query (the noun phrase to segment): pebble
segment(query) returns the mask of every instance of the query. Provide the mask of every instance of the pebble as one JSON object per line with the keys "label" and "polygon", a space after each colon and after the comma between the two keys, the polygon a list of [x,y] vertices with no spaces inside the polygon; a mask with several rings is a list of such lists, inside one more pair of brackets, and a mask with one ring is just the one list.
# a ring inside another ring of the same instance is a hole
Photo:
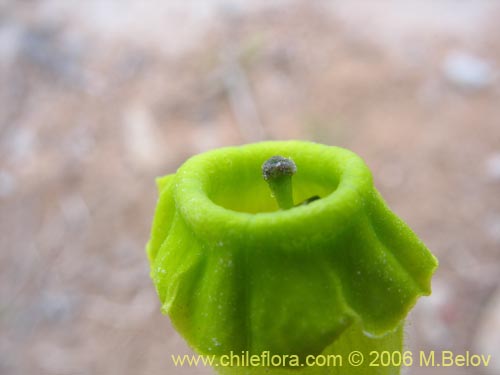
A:
{"label": "pebble", "polygon": [[497,215],[491,215],[485,219],[484,226],[483,226],[485,231],[489,238],[495,241],[495,242],[500,243],[500,214],[495,214]]}
{"label": "pebble", "polygon": [[414,313],[418,323],[420,337],[424,339],[426,343],[430,344],[437,349],[442,349],[447,348],[453,337],[451,325],[454,318],[452,311],[456,310],[453,300],[453,293],[446,283],[438,279],[434,279],[432,285],[432,295],[419,300]]}
{"label": "pebble", "polygon": [[39,308],[42,314],[45,319],[51,322],[59,323],[70,320],[76,308],[76,299],[70,295],[59,293],[52,293],[44,292],[39,303]]}
{"label": "pebble", "polygon": [[61,34],[55,28],[43,26],[24,30],[20,37],[19,54],[22,59],[29,62],[43,71],[49,77],[53,77],[52,82],[62,82],[77,86],[82,85],[84,77],[81,60],[84,53],[82,46],[77,40],[70,40],[66,41],[61,38]]}
{"label": "pebble", "polygon": [[474,350],[476,353],[486,355],[491,354],[491,359],[488,366],[482,368],[485,374],[492,375],[500,374],[500,293],[500,287],[487,305],[479,321],[479,325],[476,331],[476,334],[474,342]]}
{"label": "pebble", "polygon": [[472,91],[488,88],[493,84],[496,77],[496,72],[489,62],[469,53],[462,51],[455,51],[450,53],[446,56],[442,66],[443,74],[448,81],[454,85],[460,88]]}
{"label": "pebble", "polygon": [[13,194],[15,191],[17,184],[15,177],[6,171],[0,170],[0,198],[6,198]]}
{"label": "pebble", "polygon": [[385,187],[395,189],[399,188],[404,182],[405,178],[404,172],[403,168],[399,165],[395,163],[391,163],[384,166],[380,171],[380,178],[381,182]]}
{"label": "pebble", "polygon": [[492,180],[500,181],[500,152],[498,153],[494,153],[492,154],[486,159],[485,164],[485,170],[487,177],[491,179]]}
{"label": "pebble", "polygon": [[90,374],[87,368],[92,361],[95,360],[96,352],[81,350],[81,347],[73,345],[68,345],[52,340],[45,340],[35,344],[31,349],[33,365],[40,369],[38,373],[49,374],[72,374],[85,375]]}
{"label": "pebble", "polygon": [[90,221],[90,210],[82,195],[75,193],[70,195],[63,197],[59,200],[59,204],[61,211],[63,217],[66,223],[73,226],[79,226],[84,224]]}
{"label": "pebble", "polygon": [[32,158],[36,150],[37,142],[37,136],[34,131],[30,128],[26,127],[16,127],[12,132],[8,134],[8,138],[6,148],[6,152],[8,156],[8,161],[13,164],[21,164],[28,163]]}
{"label": "pebble", "polygon": [[154,292],[149,288],[137,293],[132,300],[126,303],[120,303],[101,296],[92,297],[92,302],[88,304],[85,315],[89,319],[96,322],[119,329],[125,329],[138,328],[144,325],[148,321],[150,317],[158,308],[157,298]]}
{"label": "pebble", "polygon": [[140,105],[133,105],[126,109],[123,115],[124,123],[124,141],[127,154],[133,166],[139,169],[145,169],[154,168],[161,164],[165,156],[165,149],[162,145],[161,140],[161,135],[152,113],[147,109]]}
{"label": "pebble", "polygon": [[22,31],[20,26],[16,24],[11,22],[7,22],[4,18],[0,27],[0,65],[8,65],[15,61],[15,58],[18,52],[20,35]]}

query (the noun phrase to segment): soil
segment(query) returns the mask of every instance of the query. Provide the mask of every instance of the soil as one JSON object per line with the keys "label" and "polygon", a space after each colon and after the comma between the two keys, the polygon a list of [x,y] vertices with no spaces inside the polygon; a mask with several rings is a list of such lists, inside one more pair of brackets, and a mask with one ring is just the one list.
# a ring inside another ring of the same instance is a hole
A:
{"label": "soil", "polygon": [[41,0],[24,2],[0,1],[0,374],[213,374],[210,368],[174,368],[169,354],[191,353],[161,311],[151,282],[144,250],[156,201],[155,177],[174,172],[188,156],[213,148],[268,139],[305,139],[349,148],[363,157],[373,172],[375,184],[392,209],[408,223],[439,259],[440,265],[433,282],[433,296],[420,299],[407,322],[407,347],[413,352],[450,350],[458,354],[488,350],[494,355],[488,368],[411,366],[406,374],[476,375],[500,372],[500,334],[500,271],[500,38],[500,5],[491,1],[392,2],[260,1],[85,1]]}

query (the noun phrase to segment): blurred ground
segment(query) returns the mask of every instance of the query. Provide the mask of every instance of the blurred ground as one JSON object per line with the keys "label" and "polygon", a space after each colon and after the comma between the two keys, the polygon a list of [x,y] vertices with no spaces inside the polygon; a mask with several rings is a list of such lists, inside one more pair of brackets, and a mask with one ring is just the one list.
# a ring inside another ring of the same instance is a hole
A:
{"label": "blurred ground", "polygon": [[188,156],[211,148],[260,140],[300,138],[347,147],[362,155],[373,171],[375,183],[394,211],[407,221],[441,261],[433,285],[433,297],[421,299],[409,319],[409,350],[446,350],[494,354],[490,368],[410,368],[407,374],[495,374],[500,372],[500,77],[500,3],[492,1],[347,2],[333,1],[195,1],[76,0],[0,1],[0,8],[0,374],[209,374],[210,369],[172,369],[170,354],[190,352],[161,313],[148,272],[144,250],[156,200],[154,177],[174,171]]}

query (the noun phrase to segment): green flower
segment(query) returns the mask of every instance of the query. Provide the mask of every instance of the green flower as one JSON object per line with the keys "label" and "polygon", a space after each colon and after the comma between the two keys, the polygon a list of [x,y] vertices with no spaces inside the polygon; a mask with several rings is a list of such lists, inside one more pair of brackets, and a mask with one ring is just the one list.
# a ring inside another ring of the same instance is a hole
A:
{"label": "green flower", "polygon": [[[223,148],[192,157],[174,174],[157,179],[160,194],[147,251],[151,267],[151,272],[162,306],[176,328],[198,353],[219,355],[244,351],[257,354],[266,351],[276,354],[296,354],[303,358],[307,355],[320,353],[337,345],[336,351],[348,351],[349,343],[370,342],[363,347],[392,340],[387,346],[401,349],[403,320],[420,295],[430,295],[430,281],[438,261],[404,222],[391,212],[373,185],[370,171],[359,156],[344,149],[306,142],[289,141],[285,142],[265,142],[238,147]],[[273,155],[282,155],[293,160],[297,168],[293,178],[293,202],[302,202],[317,194],[320,199],[281,211],[262,176],[261,165]]]}

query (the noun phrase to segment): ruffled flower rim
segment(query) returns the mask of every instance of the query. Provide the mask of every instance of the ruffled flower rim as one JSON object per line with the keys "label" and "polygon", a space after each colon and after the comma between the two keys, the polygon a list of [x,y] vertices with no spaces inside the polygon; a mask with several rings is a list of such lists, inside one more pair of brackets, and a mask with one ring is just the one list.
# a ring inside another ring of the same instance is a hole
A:
{"label": "ruffled flower rim", "polygon": [[[185,221],[196,233],[208,239],[227,238],[229,233],[246,234],[249,241],[253,239],[260,242],[265,236],[286,234],[288,241],[306,236],[316,237],[321,231],[328,230],[332,236],[332,228],[339,232],[348,225],[357,214],[363,210],[365,203],[373,189],[371,172],[360,157],[345,149],[308,142],[298,141],[269,141],[238,147],[226,147],[192,157],[175,174],[174,199],[177,207]],[[282,211],[250,213],[236,211],[223,206],[214,201],[210,196],[229,178],[239,179],[238,173],[252,173],[251,178],[260,178],[260,166],[272,155],[281,155],[292,158],[298,166],[297,179],[303,178],[306,182],[311,181],[329,186],[331,193],[316,202]]]}

